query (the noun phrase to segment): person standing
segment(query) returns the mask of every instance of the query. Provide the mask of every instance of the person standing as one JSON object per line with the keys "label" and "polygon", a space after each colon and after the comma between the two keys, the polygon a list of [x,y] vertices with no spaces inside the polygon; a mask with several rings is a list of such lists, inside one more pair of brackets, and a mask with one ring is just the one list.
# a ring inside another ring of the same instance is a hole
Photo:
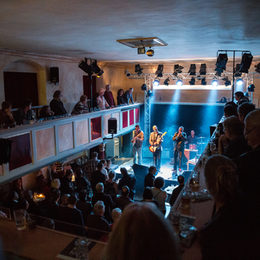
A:
{"label": "person standing", "polygon": [[115,103],[113,95],[110,89],[111,87],[108,83],[106,86],[106,90],[104,94],[104,96],[107,102],[111,108],[115,107]]}
{"label": "person standing", "polygon": [[110,108],[110,107],[106,100],[104,96],[105,91],[104,89],[100,89],[99,92],[99,96],[97,98],[97,105],[100,110],[104,110],[108,108]]}
{"label": "person standing", "polygon": [[158,131],[158,129],[156,125],[153,126],[153,131],[150,135],[149,142],[151,146],[151,149],[150,149],[153,153],[153,160],[154,166],[158,169],[156,170],[160,171],[161,161],[161,153],[162,149],[161,144],[163,140],[162,137],[162,133]]}
{"label": "person standing", "polygon": [[191,149],[195,150],[197,147],[197,137],[195,135],[195,131],[193,130],[191,130],[190,134],[187,139],[188,143],[188,148]]}
{"label": "person standing", "polygon": [[179,164],[179,171],[181,171],[182,163],[182,157],[183,157],[185,141],[187,140],[187,136],[185,132],[184,131],[184,127],[182,126],[180,126],[178,130],[179,131],[175,133],[172,139],[175,143],[174,150],[174,171],[178,170],[177,169],[177,164]]}
{"label": "person standing", "polygon": [[130,105],[129,104],[129,101],[133,102],[131,103],[134,104],[133,95],[132,96],[133,92],[133,88],[131,88],[125,92],[124,95],[125,100],[126,104]]}
{"label": "person standing", "polygon": [[118,106],[123,105],[127,104],[126,103],[124,96],[124,90],[123,89],[119,89],[117,95],[117,104]]}
{"label": "person standing", "polygon": [[62,94],[60,90],[58,90],[54,92],[52,101],[50,103],[51,110],[53,111],[55,116],[63,115],[67,114],[66,108],[65,110],[62,100],[61,102],[61,100]]}
{"label": "person standing", "polygon": [[136,162],[136,156],[138,156],[138,164],[141,164],[142,162],[142,146],[144,138],[144,134],[142,130],[141,130],[139,125],[137,125],[136,124],[135,129],[133,132],[133,139],[131,141],[133,144],[133,153],[134,159],[133,164],[137,163]]}

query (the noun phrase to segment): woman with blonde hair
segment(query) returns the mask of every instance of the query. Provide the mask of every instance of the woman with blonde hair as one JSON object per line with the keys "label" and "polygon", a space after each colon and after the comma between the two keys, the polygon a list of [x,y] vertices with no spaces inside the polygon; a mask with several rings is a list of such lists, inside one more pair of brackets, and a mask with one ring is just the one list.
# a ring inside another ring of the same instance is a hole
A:
{"label": "woman with blonde hair", "polygon": [[126,207],[120,219],[115,228],[112,232],[106,249],[104,259],[109,260],[144,260],[142,259],[157,260],[180,259],[179,255],[178,246],[174,230],[171,225],[154,205],[147,203],[133,203]]}

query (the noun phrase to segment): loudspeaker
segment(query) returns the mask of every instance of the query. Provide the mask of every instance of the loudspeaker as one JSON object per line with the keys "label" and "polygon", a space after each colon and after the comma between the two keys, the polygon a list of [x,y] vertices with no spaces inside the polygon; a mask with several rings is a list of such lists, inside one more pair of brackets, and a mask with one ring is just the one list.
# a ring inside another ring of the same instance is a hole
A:
{"label": "loudspeaker", "polygon": [[116,134],[117,132],[117,119],[115,118],[112,118],[108,119],[108,133],[111,134]]}
{"label": "loudspeaker", "polygon": [[144,179],[148,172],[149,168],[149,167],[137,164],[135,164],[132,166],[136,179],[136,183],[135,187],[136,191],[136,199],[142,199],[142,197],[144,189]]}
{"label": "loudspeaker", "polygon": [[59,82],[59,68],[57,67],[50,67],[50,82],[55,84]]}

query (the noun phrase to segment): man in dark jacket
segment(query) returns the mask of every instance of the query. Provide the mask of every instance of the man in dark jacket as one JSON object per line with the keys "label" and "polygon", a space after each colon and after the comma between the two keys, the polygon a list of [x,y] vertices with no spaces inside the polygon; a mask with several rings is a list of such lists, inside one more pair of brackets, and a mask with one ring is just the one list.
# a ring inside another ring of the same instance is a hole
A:
{"label": "man in dark jacket", "polygon": [[155,176],[156,172],[156,167],[154,166],[150,166],[148,174],[145,176],[144,183],[144,187],[153,187],[154,185]]}

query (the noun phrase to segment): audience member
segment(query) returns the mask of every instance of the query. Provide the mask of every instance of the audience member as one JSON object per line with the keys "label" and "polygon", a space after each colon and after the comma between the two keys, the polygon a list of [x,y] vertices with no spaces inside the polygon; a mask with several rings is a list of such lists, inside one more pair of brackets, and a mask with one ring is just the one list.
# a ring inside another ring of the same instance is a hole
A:
{"label": "audience member", "polygon": [[94,172],[93,173],[91,177],[91,183],[93,192],[96,191],[96,185],[100,182],[102,182],[104,185],[106,181],[106,177],[103,173],[102,170],[104,167],[103,163],[101,162],[99,162],[97,166],[97,170]]}
{"label": "audience member", "polygon": [[224,116],[227,118],[231,116],[237,116],[237,107],[234,106],[230,104],[227,105],[227,103],[224,107]]}
{"label": "audience member", "polygon": [[252,111],[255,110],[255,105],[251,103],[245,102],[238,106],[237,110],[239,119],[243,124],[244,122],[244,120],[247,114]]}
{"label": "audience member", "polygon": [[105,205],[105,216],[107,220],[111,221],[111,211],[114,206],[114,204],[112,200],[110,195],[104,193],[104,184],[101,182],[96,184],[96,191],[93,196],[92,201],[93,205],[94,204],[98,201],[103,201]]}
{"label": "audience member", "polygon": [[64,194],[70,194],[74,193],[74,186],[72,182],[72,178],[73,172],[71,169],[67,169],[69,170],[66,170],[65,176],[61,178],[61,185],[60,189],[63,195]]}
{"label": "audience member", "polygon": [[87,97],[86,95],[82,95],[80,98],[80,100],[74,107],[71,114],[74,115],[82,114],[84,113],[88,113],[89,111],[89,109],[87,105]]}
{"label": "audience member", "polygon": [[61,193],[58,189],[52,189],[50,193],[50,197],[49,202],[46,208],[46,217],[51,218],[55,220],[59,219],[59,215],[60,215],[59,211],[60,207],[59,208],[59,203],[58,203],[60,199]]}
{"label": "audience member", "polygon": [[130,189],[130,193],[129,196],[132,200],[134,197],[135,192],[135,188],[136,178],[132,175],[128,174],[128,170],[127,172],[126,168],[122,167],[121,169],[120,167],[120,171],[122,175],[122,177],[119,182],[118,185],[118,189],[121,190],[123,186],[128,186],[128,188]]}
{"label": "audience member", "polygon": [[16,120],[18,125],[25,124],[27,124],[36,119],[35,113],[32,109],[32,101],[30,100],[26,100],[22,108],[19,109],[17,113],[17,117]]}
{"label": "audience member", "polygon": [[129,105],[129,101],[133,102],[131,103],[134,104],[133,95],[133,88],[131,88],[125,92],[124,95],[125,103]]}
{"label": "audience member", "polygon": [[106,100],[104,96],[105,91],[104,89],[100,89],[99,92],[99,94],[97,98],[97,105],[100,110],[104,110],[108,108],[110,108],[110,107]]}
{"label": "audience member", "polygon": [[88,179],[91,180],[91,177],[94,172],[95,171],[97,170],[97,166],[99,162],[98,158],[98,154],[97,152],[93,152],[92,157],[92,159],[89,159],[86,164],[86,168],[87,174]]}
{"label": "audience member", "polygon": [[179,175],[177,179],[179,184],[178,187],[175,188],[172,192],[169,203],[170,203],[171,206],[173,206],[175,202],[179,195],[179,194],[182,190],[184,186],[184,177],[181,175]]}
{"label": "audience member", "polygon": [[4,101],[3,103],[2,101],[2,110],[0,112],[0,128],[10,128],[15,127],[15,121],[11,110],[12,108],[11,104],[8,102]]}
{"label": "audience member", "polygon": [[106,169],[107,165],[107,161],[104,159],[103,159],[99,161],[103,164],[102,173],[106,176],[106,180],[108,180],[108,173]]}
{"label": "audience member", "polygon": [[123,89],[119,89],[117,95],[117,104],[118,106],[123,105],[127,104],[126,103],[124,96],[124,90]]}
{"label": "audience member", "polygon": [[40,111],[39,116],[39,118],[47,119],[54,116],[54,112],[52,110],[51,112],[50,106],[46,105],[45,106],[44,105]]}
{"label": "audience member", "polygon": [[243,92],[239,91],[235,92],[235,98],[237,102],[238,105],[240,105],[246,102],[249,102],[249,99],[245,96]]}
{"label": "audience member", "polygon": [[88,237],[92,238],[93,239],[99,240],[103,237],[106,237],[108,233],[110,230],[110,226],[108,222],[104,217],[105,210],[105,206],[103,202],[104,201],[97,201],[94,206],[93,211],[94,212],[87,217],[86,225],[88,229],[87,233]]}
{"label": "audience member", "polygon": [[154,204],[158,207],[158,205],[157,200],[156,202],[153,198],[153,195],[151,187],[147,187],[149,186],[145,187],[143,194],[143,200],[140,202],[150,202]]}
{"label": "audience member", "polygon": [[88,194],[92,192],[91,185],[88,179],[84,176],[83,171],[81,168],[77,168],[75,172],[75,176],[76,176],[75,180],[78,193],[79,192],[84,191],[84,189],[87,193]]}
{"label": "audience member", "polygon": [[60,90],[56,90],[53,95],[53,98],[51,102],[50,103],[50,107],[52,111],[53,111],[55,116],[58,116],[67,114],[66,108],[65,110],[62,100],[61,102],[62,94]]}
{"label": "audience member", "polygon": [[104,96],[108,104],[111,108],[115,107],[115,103],[113,95],[110,89],[111,88],[109,84],[106,85],[106,90],[104,94]]}
{"label": "audience member", "polygon": [[152,187],[154,186],[154,182],[156,173],[157,170],[155,166],[150,166],[149,169],[148,173],[145,177],[144,182],[144,187]]}
{"label": "audience member", "polygon": [[219,153],[225,155],[230,158],[235,160],[236,159],[242,154],[248,151],[250,149],[249,148],[243,135],[243,125],[239,119],[235,116],[233,116],[226,118],[223,124],[224,124],[224,135],[223,135],[219,138],[219,142],[218,149]]}
{"label": "audience member", "polygon": [[116,226],[113,230],[106,248],[104,259],[109,260],[141,260],[146,259],[155,260],[159,259],[164,260],[172,259],[177,260],[181,259],[178,247],[176,236],[172,226],[153,205],[141,203],[136,203],[128,206],[125,210]]}
{"label": "audience member", "polygon": [[154,182],[154,187],[152,187],[152,191],[155,202],[156,200],[158,204],[158,206],[161,212],[165,215],[166,211],[166,207],[165,204],[167,197],[167,193],[161,189],[163,188],[165,183],[163,178],[161,177],[157,177]]}
{"label": "audience member", "polygon": [[124,210],[125,207],[129,204],[134,202],[133,200],[129,198],[129,196],[130,190],[128,186],[123,186],[121,190],[121,195],[115,199],[115,202],[117,206],[118,207],[122,210]]}
{"label": "audience member", "polygon": [[112,211],[111,216],[112,214],[112,222],[113,222],[111,226],[111,230],[113,230],[117,224],[122,214],[122,212],[120,208],[114,208]]}
{"label": "audience member", "polygon": [[256,232],[257,222],[259,225],[259,218],[256,222],[256,218],[252,216],[251,206],[245,198],[238,193],[237,171],[235,164],[227,157],[220,155],[213,155],[207,160],[204,173],[208,190],[214,199],[215,205],[215,211],[210,221],[200,230],[200,240],[202,256],[202,259],[255,259],[255,252],[258,251],[257,254],[259,257],[259,251],[257,247],[257,236],[259,239],[259,233]]}
{"label": "audience member", "polygon": [[108,175],[109,177],[110,178],[106,181],[105,186],[105,193],[110,195],[113,200],[115,200],[116,197],[118,192],[118,184],[114,181],[115,177],[115,173],[112,171],[110,171]]}
{"label": "audience member", "polygon": [[76,204],[76,206],[82,213],[84,221],[85,220],[86,220],[88,215],[91,213],[92,209],[92,204],[89,200],[88,202],[88,196],[87,192],[83,190],[84,191],[80,191],[78,196],[78,200]]}

